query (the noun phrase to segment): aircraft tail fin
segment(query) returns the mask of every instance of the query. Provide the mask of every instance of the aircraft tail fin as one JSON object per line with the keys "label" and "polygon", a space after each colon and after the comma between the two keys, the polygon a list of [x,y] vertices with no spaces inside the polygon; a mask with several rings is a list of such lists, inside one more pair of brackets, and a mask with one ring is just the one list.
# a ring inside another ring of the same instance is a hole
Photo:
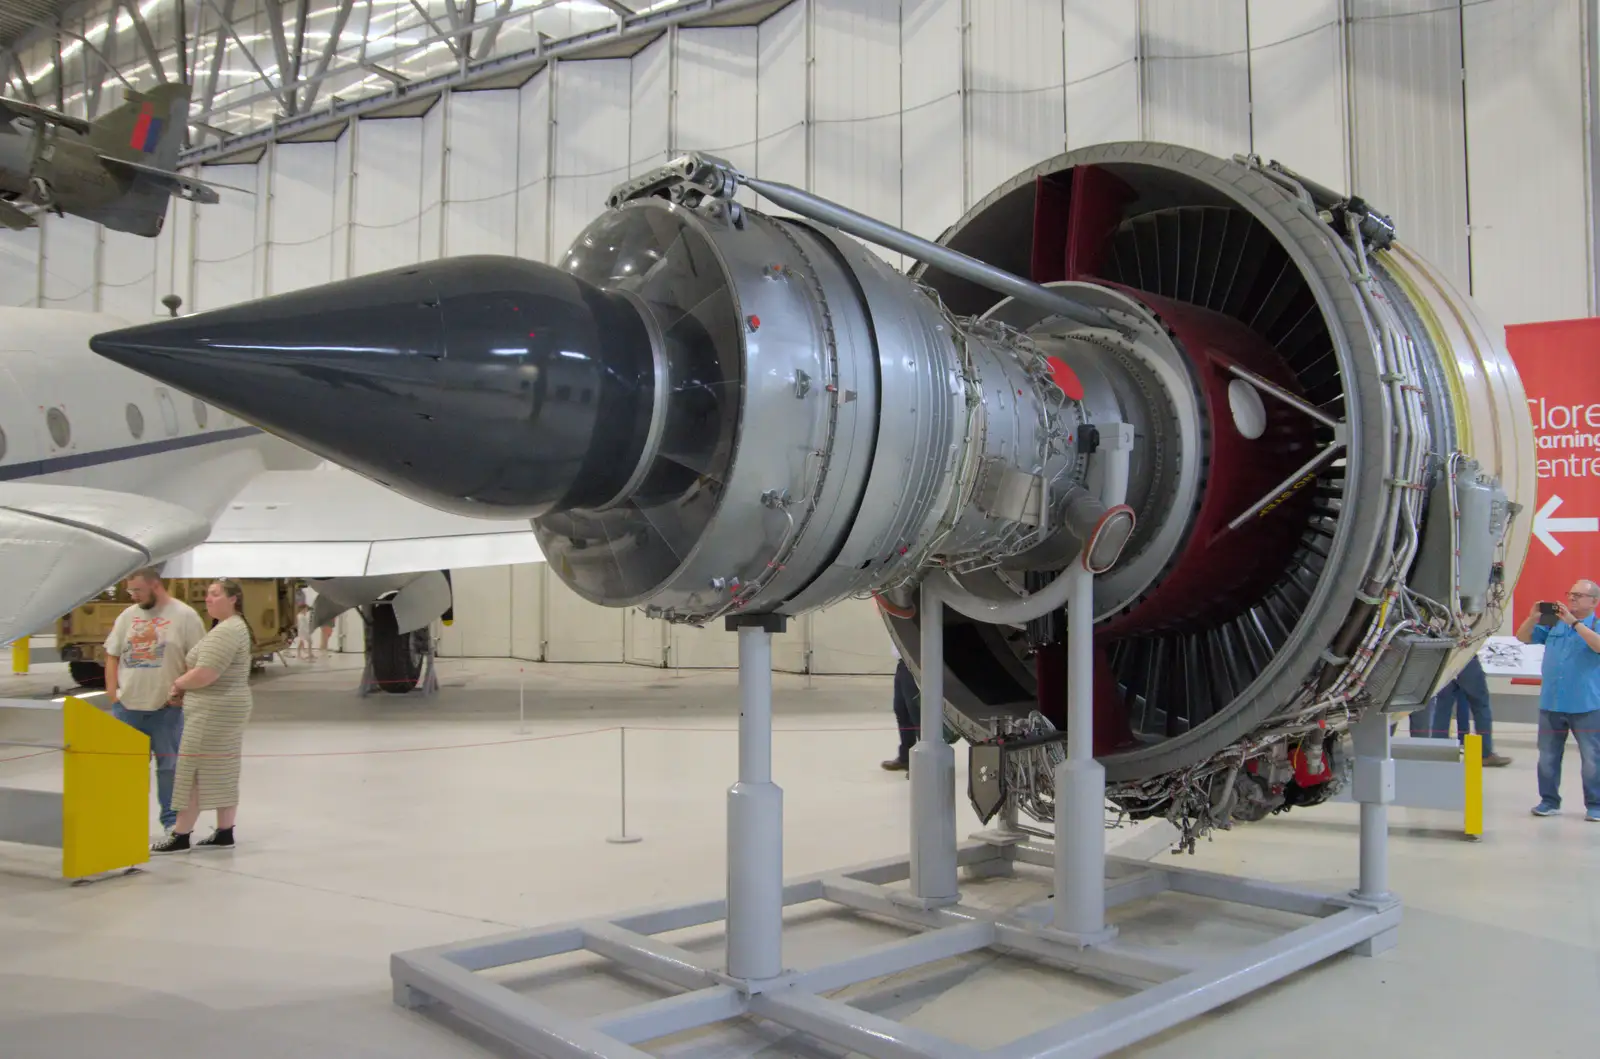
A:
{"label": "aircraft tail fin", "polygon": [[191,90],[189,84],[165,83],[142,92],[128,91],[123,104],[94,122],[89,137],[91,145],[101,154],[170,170],[175,168],[185,134]]}

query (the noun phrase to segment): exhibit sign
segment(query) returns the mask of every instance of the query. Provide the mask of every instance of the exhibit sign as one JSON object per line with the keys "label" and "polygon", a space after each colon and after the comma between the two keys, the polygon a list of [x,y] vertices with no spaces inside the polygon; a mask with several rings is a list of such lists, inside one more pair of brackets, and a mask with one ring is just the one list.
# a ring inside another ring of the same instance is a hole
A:
{"label": "exhibit sign", "polygon": [[1588,318],[1510,326],[1507,330],[1508,347],[1526,391],[1535,436],[1538,485],[1528,556],[1513,596],[1513,628],[1538,600],[1561,600],[1572,583],[1582,577],[1600,581],[1600,319]]}

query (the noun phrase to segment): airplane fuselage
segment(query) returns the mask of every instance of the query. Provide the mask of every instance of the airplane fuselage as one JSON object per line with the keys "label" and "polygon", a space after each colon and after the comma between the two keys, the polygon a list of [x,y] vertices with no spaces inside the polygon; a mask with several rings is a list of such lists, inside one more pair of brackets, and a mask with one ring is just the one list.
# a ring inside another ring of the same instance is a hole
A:
{"label": "airplane fuselage", "polygon": [[264,469],[295,469],[315,466],[315,458],[215,408],[93,354],[86,345],[91,335],[127,325],[128,321],[104,314],[0,308],[0,481],[91,487],[169,501],[214,521],[242,484]]}
{"label": "airplane fuselage", "polygon": [[[58,205],[68,212],[105,206],[122,196],[132,184],[108,170],[87,140],[71,130],[47,125],[42,130],[14,121],[0,126],[0,191],[43,205]],[[36,178],[48,188],[48,201],[38,201]],[[36,141],[42,132],[44,138],[42,143]]]}

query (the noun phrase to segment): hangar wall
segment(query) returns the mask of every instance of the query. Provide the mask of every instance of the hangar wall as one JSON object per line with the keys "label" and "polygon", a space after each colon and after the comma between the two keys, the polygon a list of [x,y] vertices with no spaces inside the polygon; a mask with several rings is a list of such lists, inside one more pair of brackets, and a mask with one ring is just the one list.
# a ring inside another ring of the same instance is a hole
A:
{"label": "hangar wall", "polygon": [[[1504,323],[1586,316],[1596,311],[1588,99],[1593,43],[1584,0],[797,0],[756,28],[673,29],[630,58],[552,63],[518,89],[447,94],[423,114],[361,118],[332,142],[279,143],[248,163],[207,167],[207,178],[239,188],[210,208],[177,203],[159,240],[111,234],[73,218],[50,218],[34,233],[0,233],[0,302],[149,316],[174,292],[190,312],[448,254],[493,253],[552,260],[597,211],[610,186],[685,149],[703,149],[933,237],[1000,181],[1060,150],[1113,139],[1151,139],[1275,158],[1333,187],[1354,189],[1397,218],[1401,233]],[[459,573],[462,607],[444,646],[453,654],[732,665],[733,639],[720,631],[671,630],[647,618],[589,607],[535,566]],[[786,667],[859,672],[893,665],[869,604],[851,603],[816,617],[779,649]]]}

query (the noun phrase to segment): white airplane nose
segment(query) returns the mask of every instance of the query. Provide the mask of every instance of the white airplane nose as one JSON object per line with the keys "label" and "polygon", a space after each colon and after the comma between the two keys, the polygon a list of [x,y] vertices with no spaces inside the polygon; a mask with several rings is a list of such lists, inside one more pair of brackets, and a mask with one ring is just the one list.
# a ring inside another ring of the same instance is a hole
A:
{"label": "white airplane nose", "polygon": [[81,487],[19,484],[8,484],[0,510],[0,541],[5,542],[2,567],[9,591],[0,598],[0,644],[49,628],[65,611],[95,596],[139,567],[152,564],[203,541],[209,532],[206,522],[194,513],[178,506],[131,495]]}

